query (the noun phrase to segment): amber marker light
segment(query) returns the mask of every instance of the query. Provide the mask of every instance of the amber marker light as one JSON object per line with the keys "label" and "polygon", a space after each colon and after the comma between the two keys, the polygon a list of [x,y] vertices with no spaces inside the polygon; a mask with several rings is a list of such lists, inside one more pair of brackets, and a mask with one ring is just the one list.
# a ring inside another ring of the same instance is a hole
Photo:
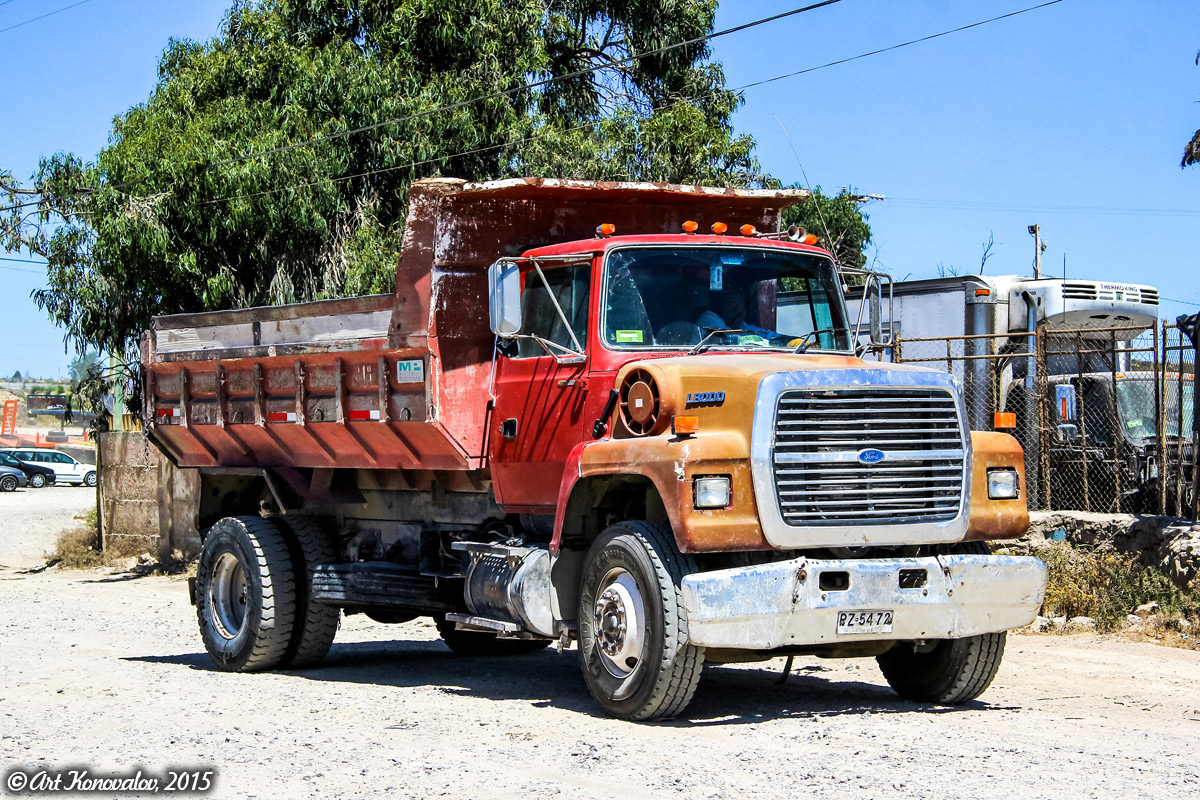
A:
{"label": "amber marker light", "polygon": [[615,225],[611,223],[603,223],[597,227],[596,231],[598,236],[605,237],[611,237],[615,232]]}
{"label": "amber marker light", "polygon": [[994,426],[997,430],[1012,429],[1016,428],[1016,417],[1015,412],[994,412]]}
{"label": "amber marker light", "polygon": [[675,436],[687,436],[696,435],[699,430],[699,420],[698,416],[692,415],[677,415],[672,417],[672,431]]}
{"label": "amber marker light", "polygon": [[818,240],[816,235],[809,234],[804,237],[803,242],[808,245],[816,245]]}
{"label": "amber marker light", "polygon": [[722,235],[726,233],[728,229],[728,225],[723,222],[716,222],[712,224],[711,229],[712,233],[716,235]]}
{"label": "amber marker light", "polygon": [[753,237],[757,235],[757,230],[755,226],[750,224],[744,224],[740,229],[741,235],[748,237]]}
{"label": "amber marker light", "polygon": [[683,222],[682,227],[683,231],[688,234],[693,234],[697,231],[699,226],[697,222],[690,220]]}

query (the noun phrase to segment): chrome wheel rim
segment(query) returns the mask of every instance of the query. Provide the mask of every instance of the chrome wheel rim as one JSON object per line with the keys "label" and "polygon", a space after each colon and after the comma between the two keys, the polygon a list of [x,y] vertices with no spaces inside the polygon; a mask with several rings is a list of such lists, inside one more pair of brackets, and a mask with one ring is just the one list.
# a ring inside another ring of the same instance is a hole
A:
{"label": "chrome wheel rim", "polygon": [[230,553],[224,553],[220,557],[213,569],[209,595],[211,608],[218,633],[226,639],[233,639],[240,633],[245,619],[247,603],[247,587],[244,570],[237,557]]}
{"label": "chrome wheel rim", "polygon": [[645,636],[646,622],[645,607],[641,593],[632,575],[624,569],[618,568],[610,571],[601,582],[596,596],[594,615],[596,647],[605,668],[614,678],[625,679],[636,670],[640,663]]}

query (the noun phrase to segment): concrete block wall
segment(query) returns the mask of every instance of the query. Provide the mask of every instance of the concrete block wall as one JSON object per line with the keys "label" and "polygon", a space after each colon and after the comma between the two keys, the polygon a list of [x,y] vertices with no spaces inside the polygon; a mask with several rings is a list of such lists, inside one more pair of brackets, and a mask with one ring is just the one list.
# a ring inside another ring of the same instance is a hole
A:
{"label": "concrete block wall", "polygon": [[163,560],[177,550],[189,557],[199,550],[199,536],[196,523],[198,504],[199,478],[195,470],[177,469],[139,432],[107,432],[99,435],[98,444],[101,538],[102,549],[120,555],[152,554]]}

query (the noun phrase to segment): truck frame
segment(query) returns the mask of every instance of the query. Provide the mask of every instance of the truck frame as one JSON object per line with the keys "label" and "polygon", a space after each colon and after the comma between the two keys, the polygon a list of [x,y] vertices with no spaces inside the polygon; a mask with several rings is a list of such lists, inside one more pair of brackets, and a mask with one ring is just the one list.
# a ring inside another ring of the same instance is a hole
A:
{"label": "truck frame", "polygon": [[856,321],[843,302],[843,271],[799,229],[776,234],[782,209],[803,199],[804,192],[532,179],[471,183],[443,177],[414,183],[394,294],[275,307],[158,317],[144,339],[146,424],[150,437],[169,459],[200,473],[199,517],[205,540],[192,590],[203,641],[217,667],[241,671],[312,666],[329,650],[342,612],[393,624],[429,615],[452,651],[473,655],[512,655],[577,641],[585,682],[600,705],[614,716],[642,720],[676,716],[689,704],[705,662],[754,661],[781,655],[875,658],[898,693],[921,702],[962,703],[986,690],[1000,664],[1006,630],[1030,623],[1040,608],[1047,574],[1037,559],[991,555],[983,540],[1019,537],[1027,530],[1022,450],[1007,434],[970,431],[957,382],[938,371],[862,361]]}

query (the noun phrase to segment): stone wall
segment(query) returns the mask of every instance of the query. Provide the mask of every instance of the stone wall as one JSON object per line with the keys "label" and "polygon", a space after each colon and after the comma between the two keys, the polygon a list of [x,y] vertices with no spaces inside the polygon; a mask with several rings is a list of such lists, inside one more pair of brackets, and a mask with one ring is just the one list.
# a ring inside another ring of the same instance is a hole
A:
{"label": "stone wall", "polygon": [[102,549],[121,555],[154,554],[162,561],[177,551],[187,557],[198,551],[199,545],[196,517],[199,479],[195,470],[175,468],[140,432],[108,432],[99,435],[98,445],[101,537]]}
{"label": "stone wall", "polygon": [[1030,533],[1026,538],[1008,546],[1014,549],[1028,549],[1046,541],[1063,540],[1078,546],[1095,547],[1110,546],[1119,552],[1136,555],[1140,564],[1158,569],[1181,589],[1200,579],[1200,524],[1172,517],[1123,515],[1076,512],[1031,512]]}

